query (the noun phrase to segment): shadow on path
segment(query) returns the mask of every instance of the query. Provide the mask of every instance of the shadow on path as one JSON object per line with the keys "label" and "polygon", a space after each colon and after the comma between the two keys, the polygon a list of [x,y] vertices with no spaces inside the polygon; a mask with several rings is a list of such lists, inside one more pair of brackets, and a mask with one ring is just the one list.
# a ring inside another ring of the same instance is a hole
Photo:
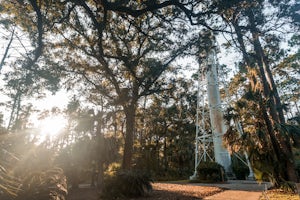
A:
{"label": "shadow on path", "polygon": [[196,185],[205,186],[219,187],[222,188],[229,190],[233,190],[248,191],[255,191],[262,192],[267,189],[271,187],[271,184],[267,182],[258,183],[258,182],[250,180],[230,180],[225,183],[208,184],[204,183],[196,183]]}
{"label": "shadow on path", "polygon": [[222,184],[203,184],[199,183],[199,185],[204,186],[211,186],[218,187],[226,189],[226,190],[220,193],[204,198],[204,200],[259,200],[262,195],[263,191],[270,187],[270,183],[265,182],[261,183],[257,183],[256,181],[251,181],[247,180],[243,181],[239,180],[230,180],[226,183]]}

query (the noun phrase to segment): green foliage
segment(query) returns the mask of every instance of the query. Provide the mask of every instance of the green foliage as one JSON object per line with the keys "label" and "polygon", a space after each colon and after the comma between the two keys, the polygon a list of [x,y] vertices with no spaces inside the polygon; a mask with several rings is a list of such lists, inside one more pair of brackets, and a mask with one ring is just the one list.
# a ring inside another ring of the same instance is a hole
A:
{"label": "green foliage", "polygon": [[191,89],[193,88],[190,82],[184,80],[180,80],[171,83],[177,89],[165,91],[159,95],[151,96],[151,104],[149,103],[147,110],[139,110],[140,117],[143,121],[137,123],[144,125],[140,130],[143,140],[136,143],[137,150],[134,165],[138,169],[142,169],[150,173],[154,179],[160,181],[185,179],[193,173],[194,165],[194,144],[193,146],[195,126],[194,122],[195,114],[196,95]]}
{"label": "green foliage", "polygon": [[274,159],[272,154],[269,152],[267,152],[263,153],[262,151],[257,151],[259,150],[252,149],[250,156],[250,158],[256,180],[260,182],[263,181],[268,181],[272,183],[272,185],[277,185],[279,184],[277,181],[275,175],[276,177],[275,169],[279,170],[279,166]]}
{"label": "green foliage", "polygon": [[294,149],[295,160],[296,164],[295,163],[297,174],[298,172],[298,177],[300,180],[300,149]]}
{"label": "green foliage", "polygon": [[[19,1],[15,3],[8,1],[0,5],[1,17],[0,21],[5,27],[9,24],[15,25],[28,34],[32,44],[28,51],[28,59],[16,59],[14,68],[6,74],[8,93],[13,101],[10,127],[21,128],[20,112],[25,113],[22,102],[25,97],[41,92],[44,88],[55,92],[59,87],[59,80],[62,74],[55,70],[61,66],[67,72],[80,74],[77,79],[75,74],[63,74],[72,91],[77,83],[83,87],[81,95],[87,94],[90,101],[100,106],[103,98],[107,97],[107,104],[116,104],[116,110],[139,106],[140,97],[158,93],[165,89],[178,88],[173,81],[167,82],[164,75],[175,72],[169,64],[182,53],[188,52],[189,46],[193,46],[193,39],[186,37],[193,31],[171,22],[179,12],[168,12],[173,10],[152,10],[162,5],[148,1],[134,1],[109,1],[108,6],[100,5],[105,1],[99,1],[92,3],[83,1],[79,3],[71,1],[64,3],[57,2],[50,6],[48,1]],[[273,70],[277,62],[281,64],[277,68],[277,74],[283,80],[279,89],[285,93],[284,101],[297,103],[299,99],[297,95],[298,78],[292,75],[297,74],[299,66],[299,52],[281,62],[284,51],[280,47],[281,38],[267,29],[280,26],[274,22],[281,22],[277,14],[273,16],[267,12],[263,12],[268,4],[276,1],[251,1],[214,1],[203,8],[203,17],[208,17],[207,21],[191,13],[202,1],[183,3],[173,2],[181,6],[191,21],[198,19],[195,23],[211,24],[216,30],[223,22],[209,23],[218,12],[227,23],[222,29],[231,28],[237,35],[240,31],[241,37],[233,35],[228,47],[236,43],[243,52],[243,56],[249,68],[256,68],[266,57],[265,68]],[[156,108],[158,112],[142,120],[143,127],[138,127],[138,123],[134,124],[135,113],[126,116],[125,125],[107,118],[101,130],[111,130],[107,123],[114,123],[115,137],[119,131],[128,138],[140,137],[140,148],[133,149],[132,145],[133,141],[128,142],[130,148],[123,148],[129,152],[141,149],[140,156],[135,161],[150,171],[155,169],[158,174],[182,175],[189,172],[193,163],[193,149],[192,145],[195,119],[187,114],[197,111],[187,109],[196,103],[188,104],[186,94],[189,87],[182,92],[178,92],[171,95],[166,93],[165,97]],[[260,81],[264,79],[255,74],[250,73],[244,76],[235,76],[234,92],[237,98],[242,98],[236,105],[237,109],[232,118],[240,118],[244,130],[243,137],[239,138],[239,134],[230,134],[232,142],[230,146],[251,151],[255,168],[263,175],[274,177],[274,172],[279,171],[277,178],[285,174],[284,167],[279,166],[288,159],[281,159],[279,151],[277,159],[272,150],[275,146],[270,141],[265,121],[262,108],[272,108],[272,96],[264,95],[265,100],[260,100],[262,90]],[[95,157],[88,155],[100,153],[99,149],[88,149],[95,142],[84,141],[73,146],[62,158],[62,163],[70,169],[88,168]],[[78,123],[75,131],[85,134],[94,131],[94,122],[88,112],[78,116]],[[277,140],[281,141],[281,135],[288,136],[285,141],[292,141],[294,146],[299,146],[299,135],[293,127],[283,127],[286,131],[279,130],[276,134]],[[40,165],[28,163],[20,167],[23,174]],[[292,42],[299,46],[299,36],[294,35]],[[291,12],[278,12],[281,13],[290,13],[299,6],[288,5]],[[135,20],[131,18],[147,11],[145,15]],[[253,85],[254,92],[247,86],[250,81]],[[76,112],[76,102],[69,110]],[[209,42],[208,38],[200,35],[204,42]],[[281,110],[281,105],[276,103],[274,107]],[[177,105],[168,107],[173,100]],[[79,80],[86,80],[85,84],[79,84]],[[44,57],[40,58],[42,51],[44,45]],[[123,127],[132,127],[124,132]],[[270,88],[277,89],[271,82]],[[148,12],[148,8],[153,11],[153,15]],[[31,153],[28,157],[31,161],[33,157]],[[243,69],[245,74],[247,68],[243,65]],[[132,17],[126,16],[129,11]],[[217,178],[210,175],[211,180]],[[102,8],[107,12],[102,14]],[[258,79],[249,78],[258,76]],[[150,103],[145,100],[145,105]],[[263,44],[257,44],[261,40]],[[265,55],[258,53],[263,51]],[[110,151],[109,157],[113,157]]]}
{"label": "green foliage", "polygon": [[[66,178],[62,169],[53,167],[52,161],[55,156],[55,151],[47,148],[42,144],[38,146],[34,144],[35,140],[30,141],[28,134],[25,132],[10,133],[1,135],[0,140],[0,200],[30,200],[34,199],[41,200],[60,200],[65,199],[67,192]],[[34,132],[29,132],[30,134],[34,134]]]}
{"label": "green foliage", "polygon": [[206,162],[201,162],[197,168],[197,179],[201,182],[221,182],[225,181],[225,171],[222,165],[219,164],[215,162],[208,161]]}
{"label": "green foliage", "polygon": [[298,172],[298,177],[300,177],[300,158],[299,158],[297,159],[296,160],[296,165],[295,163],[297,174]]}
{"label": "green foliage", "polygon": [[138,197],[143,196],[148,192],[152,190],[152,186],[151,183],[152,181],[149,175],[144,173],[140,171],[122,171],[120,172],[119,172],[114,175],[107,177],[104,183],[103,196],[108,199],[116,198],[121,197]]}
{"label": "green foliage", "polygon": [[85,179],[87,179],[88,170],[92,168],[93,155],[95,151],[95,142],[88,137],[84,137],[77,139],[79,140],[61,150],[55,161],[55,163],[63,169],[67,177],[68,183],[72,188],[77,188],[79,183]]}
{"label": "green foliage", "polygon": [[106,175],[111,176],[116,176],[117,172],[121,170],[121,164],[116,162],[114,162],[112,163],[108,166],[106,171],[105,172]]}
{"label": "green foliage", "polygon": [[281,134],[291,141],[291,145],[292,145],[297,148],[300,148],[300,127],[296,125],[282,124],[277,124],[276,128],[279,130],[280,134]]}
{"label": "green foliage", "polygon": [[67,187],[66,178],[64,174],[62,169],[58,168],[52,168],[54,169],[49,169],[44,171],[38,172],[33,173],[28,175],[24,180],[21,187],[22,191],[18,195],[17,200],[65,200],[65,199],[67,192]]}
{"label": "green foliage", "polygon": [[245,180],[247,176],[248,176],[250,172],[248,166],[244,164],[245,163],[241,161],[237,156],[238,156],[245,161],[245,160],[244,156],[242,156],[239,154],[238,153],[236,157],[234,153],[234,155],[231,160],[232,160],[232,168],[233,172],[238,180]]}
{"label": "green foliage", "polygon": [[7,200],[14,199],[17,195],[20,190],[21,181],[18,179],[10,175],[4,167],[0,165],[0,199],[3,200]]}

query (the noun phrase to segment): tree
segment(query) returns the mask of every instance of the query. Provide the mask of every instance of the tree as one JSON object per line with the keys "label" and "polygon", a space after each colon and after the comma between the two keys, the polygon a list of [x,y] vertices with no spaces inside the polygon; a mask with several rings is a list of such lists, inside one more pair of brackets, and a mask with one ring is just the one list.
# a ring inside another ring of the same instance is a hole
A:
{"label": "tree", "polygon": [[280,184],[282,178],[291,181],[297,181],[297,175],[294,166],[294,159],[288,133],[282,134],[283,132],[277,128],[279,124],[285,125],[285,120],[283,112],[283,107],[271,69],[273,65],[278,61],[271,57],[277,54],[277,60],[281,54],[280,49],[274,47],[278,46],[280,40],[274,32],[280,30],[278,27],[285,25],[285,18],[280,18],[276,21],[272,20],[274,14],[263,11],[268,4],[274,6],[273,9],[277,9],[281,11],[277,1],[268,2],[262,1],[236,1],[234,2],[220,2],[216,5],[218,12],[224,21],[229,25],[235,36],[233,41],[240,50],[243,56],[243,61],[248,71],[248,79],[252,86],[249,90],[248,94],[254,95],[258,105],[262,115],[266,128],[263,132],[268,134],[273,149],[276,156],[275,160],[283,165],[276,176],[276,184]]}
{"label": "tree", "polygon": [[[167,70],[172,62],[192,44],[197,40],[183,41],[182,33],[177,31],[187,20],[194,25],[201,25],[211,30],[231,34],[232,40],[243,56],[243,63],[248,71],[247,78],[251,85],[246,93],[253,96],[252,100],[260,111],[264,121],[259,123],[269,138],[277,161],[283,164],[281,169],[276,178],[283,177],[287,180],[296,181],[297,177],[294,169],[293,158],[288,134],[282,134],[280,127],[285,124],[283,106],[272,73],[272,69],[281,58],[275,55],[282,55],[277,46],[281,40],[275,33],[276,29],[281,31],[280,27],[287,24],[299,26],[297,9],[299,4],[287,1],[256,1],[240,0],[227,2],[221,1],[196,1],[192,0],[184,1],[154,1],[149,0],[141,1],[94,1],[43,1],[31,0],[29,1],[18,1],[15,6],[8,1],[1,5],[2,13],[7,13],[7,18],[29,33],[33,48],[23,66],[34,73],[40,68],[41,60],[43,52],[45,61],[55,62],[64,72],[65,77],[69,78],[68,87],[72,89],[76,86],[84,88],[76,83],[83,78],[85,82],[84,89],[94,101],[104,98],[112,106],[118,106],[122,108],[126,118],[126,128],[123,167],[126,169],[131,167],[133,139],[135,131],[135,114],[140,102],[141,98],[161,90],[164,86],[160,80]],[[268,5],[281,13],[277,16],[265,11]],[[16,17],[21,9],[23,14],[20,18]],[[185,31],[186,36],[191,33]],[[159,59],[152,59],[159,56]],[[170,23],[175,28],[171,28]],[[287,171],[282,170],[286,167]]]}
{"label": "tree", "polygon": [[20,66],[17,60],[11,68],[10,70],[4,73],[4,80],[6,84],[0,90],[2,94],[7,96],[12,99],[6,103],[6,107],[9,107],[11,111],[7,128],[9,130],[15,130],[22,127],[21,126],[20,122],[21,118],[20,112],[23,112],[28,118],[33,108],[32,104],[24,105],[24,101],[27,99],[34,98],[38,99],[44,97],[44,93],[45,89],[53,92],[54,94],[58,89],[59,78],[55,72],[41,69],[37,73],[33,73],[30,71],[22,68],[22,59]]}
{"label": "tree", "polygon": [[[281,97],[284,103],[284,109],[287,117],[291,118],[300,113],[299,106],[299,93],[298,88],[299,82],[299,78],[298,76],[299,72],[298,67],[299,69],[299,64],[298,64],[300,56],[299,49],[299,45],[297,45],[297,41],[300,39],[297,39],[297,35],[295,35],[292,39],[289,45],[293,48],[298,48],[298,51],[283,58],[280,63],[274,66],[274,72],[275,76],[278,76],[277,80],[277,85],[279,89],[279,91],[283,91],[281,93]],[[287,115],[290,114],[290,116]],[[279,81],[282,80],[284,81]]]}
{"label": "tree", "polygon": [[[10,130],[20,128],[21,118],[20,112],[22,112],[21,108],[23,108],[23,114],[27,113],[28,115],[32,105],[25,106],[23,105],[26,100],[33,97],[38,99],[43,97],[45,89],[55,93],[59,87],[59,79],[55,71],[55,67],[45,70],[45,66],[52,65],[44,58],[44,62],[37,65],[38,60],[42,54],[42,33],[40,33],[43,29],[41,12],[37,6],[35,1],[31,1],[27,7],[20,2],[14,6],[10,7],[12,2],[6,4],[1,2],[0,13],[6,13],[1,15],[0,20],[0,24],[3,29],[1,33],[2,39],[6,40],[6,46],[2,56],[0,66],[1,78],[3,78],[4,83],[0,89],[2,95],[7,96],[12,99],[5,103],[11,110],[7,129]],[[19,17],[21,18],[16,17],[18,12],[22,12],[25,14]],[[25,12],[29,9],[32,9],[32,13]],[[33,16],[37,18],[32,19],[28,16]],[[5,11],[10,10],[9,13]],[[36,45],[35,41],[38,41]]]}
{"label": "tree", "polygon": [[[108,1],[73,1],[55,2],[31,0],[27,2],[20,1],[15,5],[8,2],[1,7],[9,9],[8,18],[28,32],[34,47],[25,63],[25,68],[34,71],[40,66],[33,66],[40,58],[43,52],[47,54],[46,58],[58,55],[61,45],[50,41],[55,35],[59,39],[65,40],[62,44],[69,48],[69,52],[65,52],[64,58],[71,61],[75,53],[80,58],[79,53],[93,59],[87,60],[83,59],[80,70],[75,63],[67,62],[70,68],[83,76],[101,95],[114,99],[113,103],[122,105],[127,119],[123,167],[130,168],[132,153],[132,142],[135,120],[134,116],[139,98],[157,91],[160,86],[155,83],[176,57],[189,47],[188,43],[177,46],[169,42],[176,42],[170,38],[170,33],[174,37],[175,33],[170,26],[165,26],[164,22],[169,23],[182,17],[181,10],[191,21],[204,13],[193,13],[194,8],[198,7],[200,2],[159,1],[155,2],[151,1],[127,1],[123,2],[119,1],[112,2]],[[155,55],[160,50],[164,58],[159,61],[152,59],[148,55]],[[104,83],[94,83],[93,77],[105,77]],[[19,22],[15,17],[21,9],[24,14]],[[121,30],[113,25],[124,20]],[[173,48],[174,49],[167,60],[165,52]],[[183,20],[173,27],[178,28],[185,24]],[[147,69],[139,71],[137,67],[143,65]],[[131,38],[136,41],[137,47],[132,46]],[[125,69],[118,69],[120,64],[125,66]],[[110,95],[111,86],[114,90],[114,94]],[[166,11],[175,14],[164,15]],[[118,77],[117,73],[121,73],[123,77]],[[110,87],[102,87],[107,83]],[[150,45],[145,50],[144,45]],[[36,16],[32,21],[31,15]],[[139,18],[136,22],[133,18]],[[131,85],[125,82],[129,80]],[[158,32],[153,35],[154,30]],[[113,44],[112,49],[109,44]]]}
{"label": "tree", "polygon": [[[192,86],[192,82],[179,78],[175,81],[169,82],[170,85],[177,86],[172,89],[158,94],[154,94],[148,97],[147,100],[146,106],[143,111],[139,110],[138,124],[142,124],[141,130],[137,129],[138,133],[143,132],[143,138],[138,138],[140,142],[135,144],[137,155],[135,159],[135,168],[143,169],[152,174],[159,180],[184,178],[190,175],[193,168],[194,146],[193,144],[195,127],[194,126],[195,119],[194,118],[195,109],[194,102],[196,96],[193,96]],[[143,115],[143,113],[147,113],[147,115]]]}
{"label": "tree", "polygon": [[[62,46],[56,50],[55,56],[59,54],[65,66],[65,71],[72,71],[85,80],[85,88],[90,87],[86,91],[91,98],[96,99],[104,98],[112,106],[121,106],[125,115],[126,120],[126,124],[123,165],[124,169],[131,169],[133,141],[135,129],[135,120],[136,110],[139,104],[139,100],[143,97],[160,91],[166,89],[161,77],[166,74],[174,60],[186,51],[194,44],[194,40],[183,43],[182,41],[176,41],[176,35],[171,33],[174,29],[162,21],[152,19],[152,15],[145,15],[143,19],[136,19],[108,12],[106,16],[107,23],[104,30],[99,29],[100,24],[96,20],[95,16],[89,12],[85,13],[80,13],[75,11],[70,14],[73,20],[65,24],[67,30],[71,31],[69,33],[57,31],[58,37],[62,37],[63,41],[56,41],[50,46]],[[159,59],[153,58],[161,54]],[[83,17],[90,20],[83,21]],[[77,81],[77,78],[70,81]]]}
{"label": "tree", "polygon": [[[33,48],[26,52],[26,56],[23,62],[25,69],[33,69],[34,71],[33,65],[37,62],[43,51],[43,36],[44,30],[43,15],[37,1],[33,0],[28,1],[30,2],[18,2],[16,5],[12,2],[2,3],[0,7],[0,12],[6,14],[1,17],[1,22],[4,22],[6,26],[16,26],[24,31],[28,33],[28,36],[33,43]],[[2,60],[6,58],[9,48],[13,39],[14,33],[15,28],[13,28],[12,35],[9,42]],[[30,16],[34,16],[34,19],[30,17]],[[19,13],[24,13],[20,16]],[[15,17],[19,15],[20,18]],[[3,67],[1,66],[0,70]],[[8,11],[10,12],[5,12]]]}

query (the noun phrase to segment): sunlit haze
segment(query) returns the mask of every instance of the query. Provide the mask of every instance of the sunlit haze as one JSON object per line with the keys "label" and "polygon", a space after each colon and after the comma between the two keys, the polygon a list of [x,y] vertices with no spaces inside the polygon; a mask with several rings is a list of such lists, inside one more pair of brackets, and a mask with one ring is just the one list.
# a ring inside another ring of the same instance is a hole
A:
{"label": "sunlit haze", "polygon": [[61,115],[57,115],[59,116],[54,116],[48,117],[37,122],[38,126],[37,126],[40,132],[40,134],[43,138],[43,136],[48,137],[52,137],[56,136],[61,133],[64,129],[67,123],[67,120]]}

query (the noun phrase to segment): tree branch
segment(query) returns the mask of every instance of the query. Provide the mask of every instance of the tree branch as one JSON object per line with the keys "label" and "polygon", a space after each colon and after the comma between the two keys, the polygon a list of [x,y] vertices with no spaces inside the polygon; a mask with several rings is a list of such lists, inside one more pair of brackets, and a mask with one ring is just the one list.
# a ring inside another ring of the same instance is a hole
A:
{"label": "tree branch", "polygon": [[0,67],[0,73],[1,75],[1,71],[4,64],[6,57],[7,59],[8,52],[10,48],[11,44],[13,40],[15,29],[16,28],[13,28],[11,36],[8,44],[6,48],[3,56],[1,60]]}
{"label": "tree branch", "polygon": [[134,17],[138,17],[142,15],[147,12],[152,12],[159,9],[177,4],[178,2],[179,4],[178,0],[172,0],[166,1],[162,3],[149,3],[145,8],[137,10],[122,5],[118,2],[109,2],[106,0],[102,0],[102,3],[104,7],[108,10],[124,13],[128,14]]}
{"label": "tree branch", "polygon": [[43,17],[40,9],[38,5],[36,0],[29,0],[29,1],[33,8],[36,14],[37,18],[37,24],[38,34],[37,43],[37,47],[34,51],[34,57],[28,64],[30,65],[35,63],[42,54],[43,48]]}

